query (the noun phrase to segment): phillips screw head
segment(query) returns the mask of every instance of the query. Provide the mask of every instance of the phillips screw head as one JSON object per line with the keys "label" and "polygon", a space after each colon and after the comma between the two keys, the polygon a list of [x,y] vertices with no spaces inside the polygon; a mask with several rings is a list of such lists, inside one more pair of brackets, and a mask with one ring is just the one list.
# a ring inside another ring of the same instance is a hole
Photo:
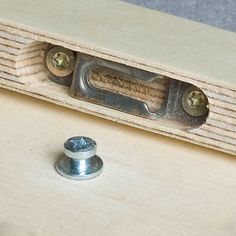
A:
{"label": "phillips screw head", "polygon": [[209,110],[209,104],[208,100],[206,96],[201,90],[194,86],[189,86],[184,92],[182,99],[182,105],[185,111],[190,115],[194,117],[197,117],[205,115]]}
{"label": "phillips screw head", "polygon": [[48,52],[46,56],[46,64],[49,71],[54,75],[60,77],[65,77],[69,75],[74,71],[75,65],[75,57],[74,53],[71,50],[58,46],[51,48]]}

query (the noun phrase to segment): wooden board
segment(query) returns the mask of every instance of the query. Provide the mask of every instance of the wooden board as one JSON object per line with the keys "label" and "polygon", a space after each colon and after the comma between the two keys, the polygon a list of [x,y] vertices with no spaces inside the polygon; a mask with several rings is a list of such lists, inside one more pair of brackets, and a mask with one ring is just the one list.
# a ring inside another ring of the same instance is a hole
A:
{"label": "wooden board", "polygon": [[[235,200],[236,190],[236,162],[232,156],[147,132],[108,121],[53,105],[18,94],[4,90],[0,90],[0,144],[0,236],[53,236],[102,235],[106,236],[115,235],[164,235],[187,236],[191,235],[200,236],[234,236],[236,232],[236,204]],[[104,173],[96,179],[86,182],[74,182],[63,178],[55,170],[55,163],[63,149],[63,144],[66,139],[75,135],[84,135],[94,138],[98,144],[98,153],[104,160]]]}
{"label": "wooden board", "polygon": [[[12,0],[14,1],[0,0],[1,7],[0,12],[0,29],[1,33],[0,50],[0,86],[61,105],[136,127],[212,148],[236,155],[236,83],[234,77],[236,70],[236,38],[235,34],[197,23],[142,8],[125,3],[111,0],[71,1],[67,4],[62,1],[45,1],[37,2]],[[64,46],[69,49],[159,74],[175,79],[193,84],[202,89],[208,97],[210,104],[210,112],[206,123],[197,129],[183,130],[165,126],[155,121],[137,117],[103,107],[73,99],[69,96],[66,88],[56,86],[48,81],[43,70],[42,53],[45,43]]]}

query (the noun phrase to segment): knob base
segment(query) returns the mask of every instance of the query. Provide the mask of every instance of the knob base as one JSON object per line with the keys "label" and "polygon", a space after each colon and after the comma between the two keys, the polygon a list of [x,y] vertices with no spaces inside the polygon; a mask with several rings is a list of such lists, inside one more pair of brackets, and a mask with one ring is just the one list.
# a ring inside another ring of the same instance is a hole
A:
{"label": "knob base", "polygon": [[101,158],[100,157],[96,155],[88,159],[82,160],[76,160],[68,157],[64,155],[64,156],[60,158],[56,164],[56,169],[60,175],[61,174],[64,177],[69,179],[81,181],[86,180],[92,179],[98,176],[102,173],[103,169],[103,162]]}

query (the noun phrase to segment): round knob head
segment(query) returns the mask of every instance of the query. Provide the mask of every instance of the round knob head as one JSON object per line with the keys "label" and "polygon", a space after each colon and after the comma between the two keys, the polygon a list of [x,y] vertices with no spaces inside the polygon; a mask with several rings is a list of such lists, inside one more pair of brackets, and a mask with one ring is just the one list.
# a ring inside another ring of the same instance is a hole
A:
{"label": "round knob head", "polygon": [[96,153],[97,145],[95,141],[90,138],[86,137],[78,136],[68,139],[64,144],[64,152],[67,157],[74,159],[87,159],[92,157],[96,155]]}

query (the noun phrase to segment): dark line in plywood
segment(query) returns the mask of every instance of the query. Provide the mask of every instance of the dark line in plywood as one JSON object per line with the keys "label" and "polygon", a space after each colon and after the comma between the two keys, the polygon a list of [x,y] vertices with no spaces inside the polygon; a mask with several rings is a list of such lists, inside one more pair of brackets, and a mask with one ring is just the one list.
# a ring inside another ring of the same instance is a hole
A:
{"label": "dark line in plywood", "polygon": [[[0,31],[1,32],[2,32],[7,34],[13,36],[13,38],[15,38],[16,41],[17,39],[17,38],[21,39],[20,38],[26,41],[32,41],[32,39],[28,38],[25,37],[20,35],[20,36],[11,32],[3,30],[2,28]],[[15,29],[17,28],[12,27],[2,24],[0,24],[1,25],[5,26]],[[21,41],[23,40],[19,41],[17,41],[15,42],[23,43],[25,43]],[[6,38],[10,40],[12,39],[8,38]],[[26,42],[25,44],[27,44]]]}
{"label": "dark line in plywood", "polygon": [[[220,136],[225,138],[232,139],[234,143],[229,143],[232,145],[236,145],[236,141],[232,136],[224,135],[218,133],[213,131],[209,131],[209,130],[204,128],[204,125],[203,127],[202,125],[201,130],[203,130],[209,133],[210,134],[220,135]],[[227,130],[220,128],[217,129],[221,129],[223,131],[227,131]],[[219,139],[215,139],[217,140],[223,142]],[[214,126],[209,125],[209,126],[214,127]]]}
{"label": "dark line in plywood", "polygon": [[[224,116],[221,113],[219,113],[217,111],[211,111],[211,113],[216,114],[216,115]],[[227,117],[232,118],[232,119],[236,119],[236,117],[227,114]],[[222,107],[219,107],[219,106],[214,106],[222,109]],[[224,108],[225,110],[228,110],[228,109]],[[227,123],[226,119],[224,122],[226,122]],[[228,111],[232,112],[231,110]],[[234,111],[233,111],[234,112]],[[216,120],[216,119],[215,119]],[[223,122],[223,121],[222,121]]]}

